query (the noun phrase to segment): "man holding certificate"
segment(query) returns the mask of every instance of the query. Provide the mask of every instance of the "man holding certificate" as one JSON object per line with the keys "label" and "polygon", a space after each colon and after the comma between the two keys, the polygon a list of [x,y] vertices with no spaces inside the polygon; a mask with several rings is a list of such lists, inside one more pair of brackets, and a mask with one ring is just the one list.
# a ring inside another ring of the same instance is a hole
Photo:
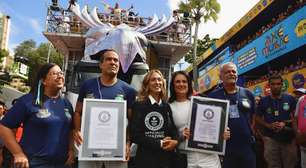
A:
{"label": "man holding certificate", "polygon": [[223,168],[256,168],[256,158],[255,153],[252,146],[255,142],[255,140],[252,133],[251,126],[252,117],[255,111],[255,102],[254,97],[250,91],[242,87],[238,87],[236,83],[238,78],[237,73],[237,68],[235,64],[230,62],[223,64],[220,68],[220,78],[223,82],[223,86],[210,93],[209,97],[213,98],[229,100],[230,102],[229,115],[228,126],[231,131],[231,138],[227,142],[225,154]]}
{"label": "man holding certificate", "polygon": [[[119,57],[115,50],[110,49],[106,49],[99,52],[95,55],[100,57],[100,62],[99,66],[101,70],[101,75],[97,78],[90,79],[84,82],[80,88],[78,100],[76,106],[74,117],[74,123],[75,127],[74,136],[76,144],[79,145],[84,142],[80,132],[83,103],[84,98],[105,99],[125,99],[127,102],[128,114],[131,106],[134,102],[136,94],[136,91],[126,83],[117,78],[117,76],[119,69]],[[128,163],[119,161],[117,162],[112,162],[104,161],[106,162],[93,163],[100,167],[105,166],[105,168],[126,168]],[[126,161],[129,157],[129,143],[127,143],[126,148]],[[92,167],[93,165],[88,162],[87,164],[83,165],[83,167]],[[100,116],[102,120],[107,118],[107,113]],[[79,164],[82,165],[82,163]]]}

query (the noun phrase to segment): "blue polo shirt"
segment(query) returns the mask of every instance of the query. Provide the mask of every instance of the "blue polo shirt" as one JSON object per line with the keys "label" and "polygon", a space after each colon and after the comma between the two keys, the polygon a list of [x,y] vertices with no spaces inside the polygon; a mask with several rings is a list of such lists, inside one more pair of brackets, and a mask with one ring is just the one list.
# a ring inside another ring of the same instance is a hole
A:
{"label": "blue polo shirt", "polygon": [[42,109],[38,106],[33,104],[34,96],[30,93],[21,97],[17,102],[8,112],[5,116],[0,122],[2,124],[7,127],[12,129],[17,128],[23,123],[23,135],[20,142],[21,147],[28,158],[37,157],[52,161],[59,163],[62,163],[66,161],[69,141],[69,135],[72,128],[72,116],[73,110],[71,105],[69,101],[63,98],[58,98],[54,99],[46,97]]}
{"label": "blue polo shirt", "polygon": [[[291,113],[293,116],[296,105],[296,102],[293,96],[286,94],[282,94],[280,98],[278,99],[274,99],[270,96],[266,96],[261,99],[259,103],[257,108],[256,113],[259,116],[263,116],[265,122],[270,123],[271,123],[278,121],[282,121],[289,120],[291,119]],[[276,135],[277,133],[267,128],[264,128],[264,130],[263,134],[266,136],[272,137]]]}
{"label": "blue polo shirt", "polygon": [[105,86],[100,82],[100,78],[94,78],[86,81],[82,84],[79,91],[78,102],[83,102],[84,98],[108,99],[114,99],[119,96],[120,97],[121,95],[123,99],[127,101],[127,107],[130,108],[134,102],[136,97],[136,90],[129,85],[125,82],[119,79],[116,81],[118,82],[111,86]]}
{"label": "blue polo shirt", "polygon": [[[240,87],[238,92],[234,94],[227,94],[224,89],[225,88],[220,88],[212,92],[208,95],[208,97],[226,100],[230,100],[230,107],[228,119],[228,127],[230,128],[231,136],[229,140],[227,141],[227,145],[226,149],[229,150],[233,150],[237,151],[242,149],[245,146],[250,146],[252,142],[253,144],[253,139],[251,129],[249,123],[251,123],[251,118],[255,111],[255,103],[253,94],[248,90]],[[245,108],[242,106],[247,106],[250,108]]]}

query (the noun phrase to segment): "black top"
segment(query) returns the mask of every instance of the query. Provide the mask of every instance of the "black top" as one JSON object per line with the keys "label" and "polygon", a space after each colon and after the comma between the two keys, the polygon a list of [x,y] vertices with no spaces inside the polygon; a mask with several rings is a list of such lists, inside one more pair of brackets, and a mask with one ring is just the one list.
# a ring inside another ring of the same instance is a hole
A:
{"label": "black top", "polygon": [[167,103],[163,102],[160,105],[156,104],[152,105],[149,99],[145,101],[135,102],[132,108],[133,115],[131,125],[131,131],[132,141],[138,145],[136,157],[136,168],[144,168],[142,167],[150,168],[158,168],[163,167],[167,168],[169,164],[169,159],[171,152],[164,151],[161,147],[160,141],[166,137],[170,137],[173,139],[177,139],[177,131],[175,125],[173,121],[172,114],[170,107]]}

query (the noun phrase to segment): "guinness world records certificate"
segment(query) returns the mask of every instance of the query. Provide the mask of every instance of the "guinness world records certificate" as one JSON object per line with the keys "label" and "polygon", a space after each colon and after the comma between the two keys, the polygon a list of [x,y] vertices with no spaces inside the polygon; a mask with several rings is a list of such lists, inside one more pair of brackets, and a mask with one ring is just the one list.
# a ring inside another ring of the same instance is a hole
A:
{"label": "guinness world records certificate", "polygon": [[229,104],[228,100],[215,99],[196,96],[191,96],[191,105],[189,113],[188,127],[190,130],[191,135],[186,144],[185,148],[188,150],[201,152],[208,153],[214,153],[224,155],[226,142],[223,138],[223,133],[227,127]]}
{"label": "guinness world records certificate", "polygon": [[98,161],[124,161],[126,153],[125,154],[126,138],[126,113],[126,100],[115,100],[93,99],[89,99],[85,98],[83,104],[83,108],[81,128],[81,133],[83,137],[83,143],[80,147],[79,156],[79,160],[84,161],[91,161],[89,160]]}

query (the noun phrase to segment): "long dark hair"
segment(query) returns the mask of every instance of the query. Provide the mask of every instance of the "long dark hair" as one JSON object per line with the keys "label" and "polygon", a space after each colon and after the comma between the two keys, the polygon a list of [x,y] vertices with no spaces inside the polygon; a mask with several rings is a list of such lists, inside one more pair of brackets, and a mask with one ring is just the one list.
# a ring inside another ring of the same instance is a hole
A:
{"label": "long dark hair", "polygon": [[191,79],[185,71],[177,71],[173,73],[171,78],[170,85],[170,94],[169,103],[171,103],[176,100],[176,95],[174,87],[174,81],[177,75],[181,75],[185,76],[185,77],[187,80],[188,88],[188,92],[186,94],[188,95],[186,95],[188,99],[190,98],[193,92],[192,85],[192,81]]}
{"label": "long dark hair", "polygon": [[44,99],[44,87],[42,83],[42,79],[45,79],[47,77],[47,73],[48,75],[50,69],[57,65],[53,63],[47,63],[42,65],[37,73],[36,78],[31,89],[30,93],[32,93],[34,97],[33,103],[36,105],[40,105],[38,106],[42,107]]}

